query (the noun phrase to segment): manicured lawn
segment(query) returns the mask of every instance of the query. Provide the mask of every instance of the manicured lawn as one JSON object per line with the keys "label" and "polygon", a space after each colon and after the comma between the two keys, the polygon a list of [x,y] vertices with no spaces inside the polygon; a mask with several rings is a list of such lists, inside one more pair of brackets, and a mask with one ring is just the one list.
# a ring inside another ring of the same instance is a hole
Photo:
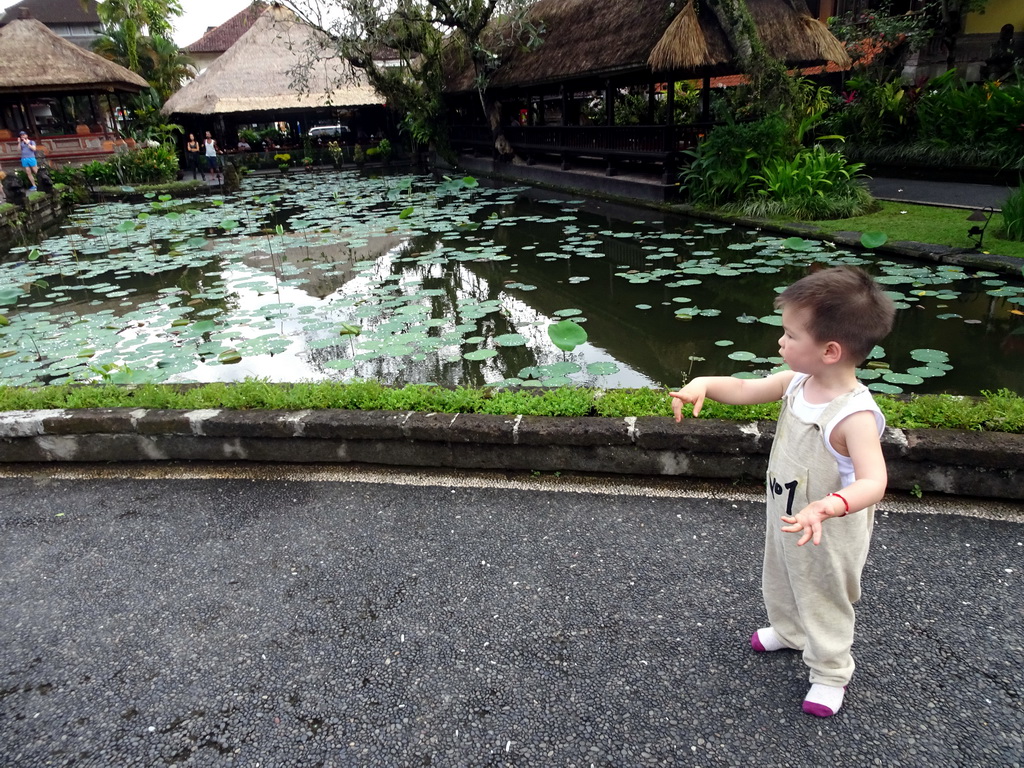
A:
{"label": "manicured lawn", "polygon": [[[881,203],[883,209],[876,214],[840,220],[811,222],[825,233],[844,231],[878,231],[886,233],[890,241],[900,241],[905,240],[964,248],[973,247],[973,241],[967,237],[967,230],[976,223],[967,221],[969,210],[916,205],[889,201]],[[985,232],[983,244],[985,253],[1024,258],[1024,243],[1005,240],[997,236],[1003,227],[1002,214],[994,214]]]}

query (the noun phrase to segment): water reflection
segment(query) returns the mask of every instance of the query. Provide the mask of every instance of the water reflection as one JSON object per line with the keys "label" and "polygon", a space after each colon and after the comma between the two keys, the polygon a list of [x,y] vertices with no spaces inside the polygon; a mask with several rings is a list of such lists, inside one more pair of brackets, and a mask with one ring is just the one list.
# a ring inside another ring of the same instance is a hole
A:
{"label": "water reflection", "polygon": [[[1,268],[0,310],[11,322],[0,331],[0,383],[94,380],[113,368],[139,379],[179,381],[235,380],[252,375],[282,381],[353,377],[459,385],[575,382],[607,386],[677,386],[695,358],[693,373],[753,374],[776,366],[778,329],[771,305],[776,292],[817,264],[861,263],[883,282],[901,307],[893,333],[863,376],[880,391],[975,393],[981,389],[1024,390],[1024,288],[1019,280],[954,268],[878,259],[822,245],[812,253],[787,252],[779,237],[641,209],[580,201],[529,189],[466,189],[438,198],[433,181],[420,177],[387,180],[344,174],[251,179],[239,195],[216,204],[202,199],[169,206],[106,205],[85,208],[63,234],[42,243],[43,258],[30,262],[26,250],[13,251]],[[582,323],[590,341],[567,355],[548,340],[547,326],[566,316]]]}

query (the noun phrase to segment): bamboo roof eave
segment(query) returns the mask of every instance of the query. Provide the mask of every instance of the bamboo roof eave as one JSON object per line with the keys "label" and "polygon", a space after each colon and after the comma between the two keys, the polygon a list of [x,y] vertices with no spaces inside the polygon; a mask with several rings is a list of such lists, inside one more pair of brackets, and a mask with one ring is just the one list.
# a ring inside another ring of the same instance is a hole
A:
{"label": "bamboo roof eave", "polygon": [[143,88],[139,86],[128,87],[123,83],[88,83],[78,84],[35,86],[0,87],[0,94],[23,94],[56,95],[70,93],[81,93],[94,92],[113,93],[117,92],[132,93],[142,92]]}

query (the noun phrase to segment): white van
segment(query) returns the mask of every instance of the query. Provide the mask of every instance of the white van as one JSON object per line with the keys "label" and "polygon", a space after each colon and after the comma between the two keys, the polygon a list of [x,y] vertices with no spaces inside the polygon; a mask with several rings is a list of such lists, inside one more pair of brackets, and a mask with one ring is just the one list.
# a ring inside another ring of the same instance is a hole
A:
{"label": "white van", "polygon": [[340,139],[345,140],[349,139],[352,135],[351,131],[347,125],[339,125],[327,125],[314,127],[309,130],[308,135],[310,139]]}

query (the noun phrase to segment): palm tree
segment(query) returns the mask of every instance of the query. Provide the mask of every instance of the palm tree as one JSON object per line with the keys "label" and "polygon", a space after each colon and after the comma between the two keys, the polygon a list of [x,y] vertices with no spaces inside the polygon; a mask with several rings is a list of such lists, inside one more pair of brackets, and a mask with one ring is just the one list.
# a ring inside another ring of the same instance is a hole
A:
{"label": "palm tree", "polygon": [[128,34],[122,27],[111,27],[100,33],[92,45],[93,51],[101,56],[122,66],[137,71],[130,66],[130,50]]}
{"label": "palm tree", "polygon": [[[133,70],[146,79],[164,101],[180,88],[184,80],[195,77],[195,69],[192,60],[179,49],[175,43],[161,36],[149,36],[136,39],[137,66]],[[103,57],[129,68],[129,53],[130,33],[122,28],[113,27],[102,33],[93,44],[93,50]]]}
{"label": "palm tree", "polygon": [[195,77],[196,71],[193,60],[181,51],[174,42],[160,35],[154,35],[146,39],[148,43],[146,54],[149,59],[149,73],[147,78],[164,102],[181,87],[184,81]]}
{"label": "palm tree", "polygon": [[139,72],[140,60],[138,50],[139,43],[144,34],[166,36],[171,32],[171,17],[179,17],[184,13],[179,0],[101,0],[97,6],[97,13],[107,32],[121,30],[124,34],[125,51],[129,69]]}

